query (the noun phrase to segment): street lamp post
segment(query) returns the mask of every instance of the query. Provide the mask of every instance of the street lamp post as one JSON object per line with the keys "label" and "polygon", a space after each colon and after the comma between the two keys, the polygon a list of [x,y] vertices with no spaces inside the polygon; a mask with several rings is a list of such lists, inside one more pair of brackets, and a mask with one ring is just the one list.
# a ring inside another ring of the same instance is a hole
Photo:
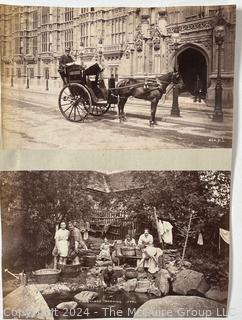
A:
{"label": "street lamp post", "polygon": [[84,65],[83,57],[84,53],[84,45],[81,41],[80,46],[80,59],[81,61],[80,60],[81,63],[82,68]]}
{"label": "street lamp post", "polygon": [[172,83],[173,89],[172,105],[171,112],[171,116],[178,117],[180,117],[180,112],[178,98],[179,93],[179,89],[178,85],[175,80],[175,72],[177,72],[177,54],[179,47],[180,36],[178,27],[177,27],[172,35],[173,41],[173,49],[175,53],[175,58],[174,71]]}
{"label": "street lamp post", "polygon": [[102,65],[102,61],[103,49],[103,44],[102,46],[103,42],[102,39],[100,39],[98,44],[97,47],[97,57],[99,65]]}
{"label": "street lamp post", "polygon": [[133,76],[134,70],[133,71],[134,67],[134,63],[133,59],[135,47],[134,49],[134,42],[130,42],[130,53],[131,55],[130,60],[131,58],[130,72],[131,76]]}
{"label": "street lamp post", "polygon": [[218,122],[223,122],[222,100],[222,95],[223,91],[221,73],[221,53],[225,35],[225,21],[222,17],[221,13],[221,9],[219,12],[219,17],[216,24],[214,29],[215,35],[215,43],[216,43],[218,47],[217,66],[217,76],[215,90],[215,103],[213,117],[213,121]]}
{"label": "street lamp post", "polygon": [[14,77],[13,72],[12,70],[11,77],[11,87],[15,86],[14,85]]}
{"label": "street lamp post", "polygon": [[29,72],[28,67],[26,70],[27,76],[26,89],[29,89]]}

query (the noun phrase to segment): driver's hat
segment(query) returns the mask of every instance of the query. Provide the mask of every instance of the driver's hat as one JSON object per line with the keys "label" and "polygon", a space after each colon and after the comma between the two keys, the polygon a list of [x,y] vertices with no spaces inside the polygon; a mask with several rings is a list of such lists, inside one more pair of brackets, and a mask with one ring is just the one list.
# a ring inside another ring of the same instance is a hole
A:
{"label": "driver's hat", "polygon": [[68,45],[65,49],[66,53],[68,50],[68,52],[72,50],[71,49]]}

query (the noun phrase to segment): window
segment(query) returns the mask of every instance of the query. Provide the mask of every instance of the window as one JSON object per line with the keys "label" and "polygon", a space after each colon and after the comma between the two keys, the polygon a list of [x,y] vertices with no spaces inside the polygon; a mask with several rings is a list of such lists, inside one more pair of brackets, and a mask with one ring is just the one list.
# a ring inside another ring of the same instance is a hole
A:
{"label": "window", "polygon": [[21,68],[17,68],[17,77],[20,78],[21,78]]}
{"label": "window", "polygon": [[65,8],[65,21],[69,21],[73,20],[73,10],[74,12],[73,8]]}
{"label": "window", "polygon": [[43,7],[42,10],[42,24],[46,24],[49,23],[49,7]]}
{"label": "window", "polygon": [[122,44],[124,42],[125,32],[125,19],[121,18],[117,18],[112,20],[112,44]]}
{"label": "window", "polygon": [[37,44],[37,37],[36,35],[33,39],[33,48],[32,46],[33,51],[33,55],[36,56],[37,54],[37,49],[38,51]]}
{"label": "window", "polygon": [[15,14],[14,21],[14,30],[17,31],[20,29],[20,18],[19,14]]}
{"label": "window", "polygon": [[34,78],[34,68],[29,68],[28,71],[29,78]]}
{"label": "window", "polygon": [[71,50],[73,47],[73,30],[71,29],[67,30],[65,32],[65,47],[70,47]]}
{"label": "window", "polygon": [[115,67],[115,81],[118,81],[118,69],[119,68]]}
{"label": "window", "polygon": [[29,38],[26,38],[26,52],[24,53],[29,54]]}
{"label": "window", "polygon": [[37,11],[34,11],[33,14],[33,29],[36,29],[38,25],[38,15]]}
{"label": "window", "polygon": [[45,79],[49,79],[49,68],[45,68],[44,71]]}
{"label": "window", "polygon": [[3,42],[3,56],[6,56],[7,54],[7,43],[5,42]]}
{"label": "window", "polygon": [[42,52],[48,52],[49,46],[49,33],[47,32],[43,32],[41,36]]}
{"label": "window", "polygon": [[16,38],[15,39],[15,54],[20,54],[21,53],[20,44],[20,38],[18,37]]}
{"label": "window", "polygon": [[85,23],[84,23],[80,25],[80,42],[85,46],[83,47],[87,47],[88,45],[88,38],[87,34],[88,34],[87,28],[87,24]]}

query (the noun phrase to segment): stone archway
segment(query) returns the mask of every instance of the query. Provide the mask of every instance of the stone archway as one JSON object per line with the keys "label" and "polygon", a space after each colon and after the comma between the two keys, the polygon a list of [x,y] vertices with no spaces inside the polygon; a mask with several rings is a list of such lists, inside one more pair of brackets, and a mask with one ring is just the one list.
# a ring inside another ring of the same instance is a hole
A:
{"label": "stone archway", "polygon": [[203,98],[205,98],[207,93],[208,83],[208,60],[206,55],[201,48],[194,45],[184,47],[179,50],[177,56],[177,63],[184,82],[188,91],[193,95],[197,85],[199,86],[202,91]]}

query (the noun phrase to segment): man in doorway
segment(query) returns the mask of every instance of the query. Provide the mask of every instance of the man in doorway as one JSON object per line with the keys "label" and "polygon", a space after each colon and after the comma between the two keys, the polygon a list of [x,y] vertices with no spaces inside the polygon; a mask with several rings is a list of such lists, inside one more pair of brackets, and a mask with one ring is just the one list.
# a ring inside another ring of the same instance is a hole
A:
{"label": "man in doorway", "polygon": [[197,102],[197,99],[200,104],[201,100],[201,93],[202,95],[201,83],[199,75],[197,73],[196,78],[196,84],[194,92],[194,102]]}

